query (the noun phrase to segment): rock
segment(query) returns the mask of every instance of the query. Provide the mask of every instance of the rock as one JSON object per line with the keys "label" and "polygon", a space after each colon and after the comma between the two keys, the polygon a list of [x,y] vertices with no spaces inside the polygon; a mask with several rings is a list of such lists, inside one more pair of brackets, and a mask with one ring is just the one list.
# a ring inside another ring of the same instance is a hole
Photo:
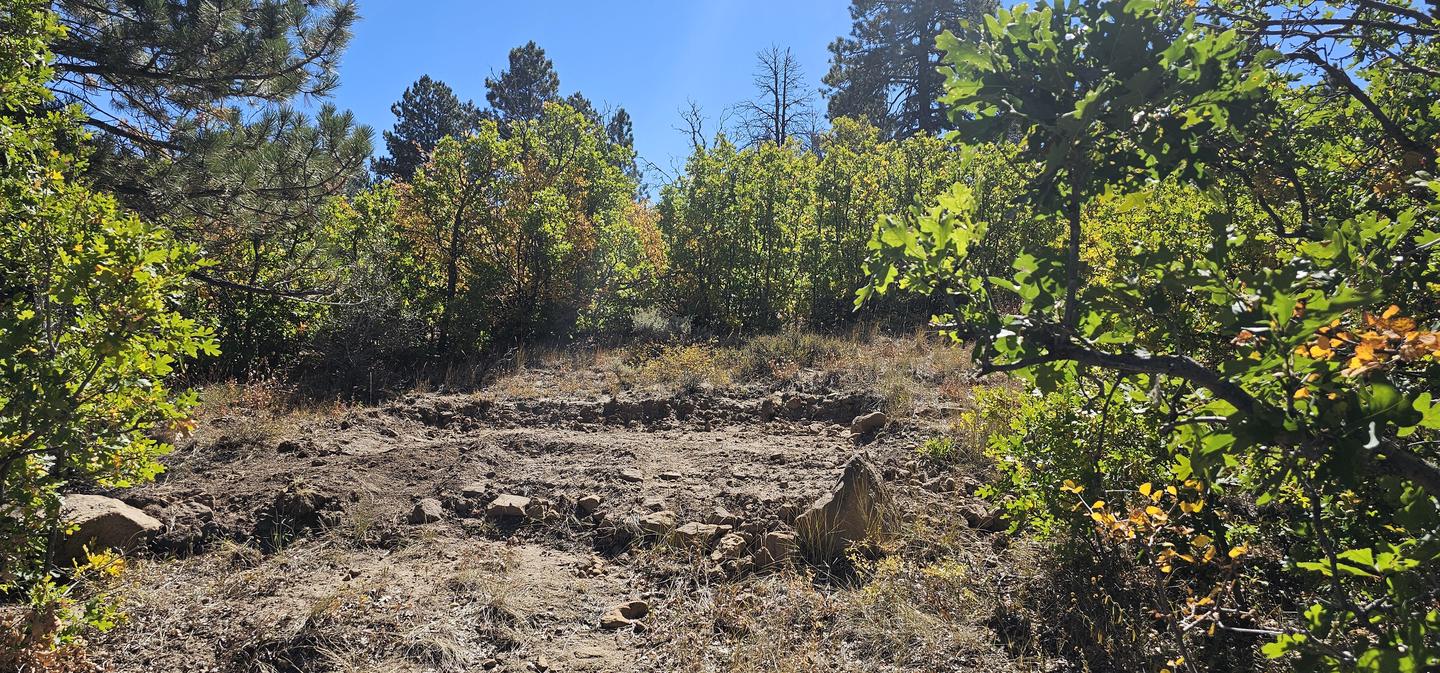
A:
{"label": "rock", "polygon": [[558,514],[554,506],[550,501],[540,498],[536,498],[523,507],[524,515],[527,519],[534,521],[550,521],[558,518]]}
{"label": "rock", "polygon": [[463,496],[467,498],[483,498],[489,491],[489,486],[486,482],[480,481],[472,481],[461,486],[460,491]]}
{"label": "rock", "polygon": [[576,501],[576,512],[583,516],[587,516],[594,513],[603,504],[603,499],[597,495],[590,494],[582,496]]}
{"label": "rock", "polygon": [[1009,517],[1002,508],[990,509],[980,504],[970,504],[961,508],[961,514],[971,527],[988,532],[1001,532],[1007,530],[1010,525]]}
{"label": "rock", "polygon": [[658,496],[650,496],[643,499],[641,507],[649,512],[657,512],[668,509],[665,499]]}
{"label": "rock", "polygon": [[619,471],[618,475],[620,479],[627,482],[636,483],[644,481],[644,477],[643,473],[636,469],[632,468],[626,468]]}
{"label": "rock", "polygon": [[661,480],[672,481],[680,480],[683,476],[679,471],[666,471],[657,475]]}
{"label": "rock", "polygon": [[838,484],[832,492],[821,497],[795,519],[795,527],[803,544],[818,558],[836,558],[853,544],[874,538],[884,538],[893,531],[894,521],[889,511],[890,499],[875,468],[862,456],[857,455],[848,462]]}
{"label": "rock", "polygon": [[675,529],[673,536],[676,543],[683,546],[701,546],[708,547],[709,543],[721,535],[730,531],[730,527],[697,522],[689,522]]}
{"label": "rock", "polygon": [[939,483],[934,485],[934,489],[936,492],[947,493],[953,492],[957,490],[957,483],[954,478],[946,476],[939,478]]}
{"label": "rock", "polygon": [[716,506],[706,518],[706,523],[734,527],[738,527],[742,522],[740,517],[731,513],[727,509],[722,506]]}
{"label": "rock", "polygon": [[116,549],[123,552],[135,549],[163,527],[162,522],[140,510],[115,499],[97,495],[72,494],[64,496],[62,504],[62,519],[78,527],[62,544],[61,555],[64,561],[84,559],[84,549],[87,545],[93,553],[106,549]]}
{"label": "rock", "polygon": [[415,504],[408,517],[408,522],[412,524],[420,524],[436,522],[444,519],[444,508],[438,499],[426,497],[422,499]]}
{"label": "rock", "polygon": [[773,531],[766,535],[759,548],[754,555],[754,563],[757,568],[766,568],[788,562],[798,549],[797,536],[793,533],[781,531]]}
{"label": "rock", "polygon": [[612,630],[634,625],[639,620],[643,619],[648,613],[649,606],[646,602],[637,599],[611,607],[602,614],[600,622],[603,628]]}
{"label": "rock", "polygon": [[712,561],[721,561],[737,559],[743,555],[748,544],[745,537],[736,533],[726,533],[720,540],[711,556]]}
{"label": "rock", "polygon": [[857,435],[865,435],[881,429],[889,420],[884,412],[876,411],[863,415],[857,416],[852,420],[851,427],[851,432]]}
{"label": "rock", "polygon": [[669,510],[663,510],[642,516],[638,521],[638,527],[642,533],[654,536],[662,536],[667,534],[676,527],[676,513]]}
{"label": "rock", "polygon": [[517,518],[526,516],[526,509],[531,503],[531,498],[510,494],[501,494],[489,503],[486,509],[486,515],[497,518],[512,517]]}

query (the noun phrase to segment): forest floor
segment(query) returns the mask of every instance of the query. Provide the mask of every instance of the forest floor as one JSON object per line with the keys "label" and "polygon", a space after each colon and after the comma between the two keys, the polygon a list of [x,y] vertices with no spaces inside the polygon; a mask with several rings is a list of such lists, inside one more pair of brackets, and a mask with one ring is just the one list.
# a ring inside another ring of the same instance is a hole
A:
{"label": "forest floor", "polygon": [[[922,337],[809,342],[801,356],[735,351],[729,361],[712,348],[532,354],[515,371],[472,393],[417,392],[376,405],[298,403],[263,386],[219,385],[205,390],[199,428],[169,456],[162,480],[122,496],[166,523],[166,529],[118,580],[126,620],[89,644],[93,661],[119,672],[580,671],[1042,671],[1065,667],[1034,652],[1029,623],[1015,606],[1043,562],[1033,544],[1006,534],[974,492],[988,477],[963,354]],[[891,534],[843,554],[761,549],[791,530],[797,515],[830,490],[857,454],[875,467],[898,523]],[[960,448],[943,456],[919,454],[916,447],[935,436],[951,436]],[[852,433],[852,419],[877,409],[886,414],[884,426]],[[644,617],[606,622],[606,611],[636,600]]]}

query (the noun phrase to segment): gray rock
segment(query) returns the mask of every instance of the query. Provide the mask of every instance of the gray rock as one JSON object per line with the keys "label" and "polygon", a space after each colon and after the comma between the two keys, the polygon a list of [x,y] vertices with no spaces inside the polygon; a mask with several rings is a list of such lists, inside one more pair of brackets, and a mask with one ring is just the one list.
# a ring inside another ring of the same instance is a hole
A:
{"label": "gray rock", "polygon": [[668,510],[650,513],[640,518],[637,523],[641,532],[648,535],[657,536],[663,536],[668,534],[676,527],[676,513]]}
{"label": "gray rock", "polygon": [[576,509],[579,514],[584,515],[589,515],[595,512],[603,504],[603,499],[598,495],[591,494],[582,496],[576,501]]}
{"label": "gray rock", "polygon": [[738,559],[743,555],[748,543],[745,537],[736,533],[727,533],[722,537],[711,555],[711,559],[718,562],[728,560]]}
{"label": "gray rock", "polygon": [[716,506],[706,518],[706,523],[734,527],[738,527],[742,522],[740,517],[730,512],[722,506]]}
{"label": "gray rock", "polygon": [[444,519],[444,508],[438,499],[432,498],[423,498],[415,504],[408,517],[408,522],[412,524],[420,524],[436,522]]}
{"label": "gray rock", "polygon": [[848,462],[838,484],[832,492],[819,498],[794,521],[802,544],[818,558],[836,558],[852,545],[861,541],[887,538],[894,530],[893,516],[890,510],[890,499],[875,468],[861,456],[857,455]]}
{"label": "gray rock", "polygon": [[725,526],[696,522],[689,522],[675,529],[673,536],[676,544],[689,547],[707,547],[715,539],[731,530],[730,526]]}
{"label": "gray rock", "polygon": [[461,494],[467,498],[481,498],[489,492],[489,486],[486,482],[480,481],[474,481],[464,484],[460,489]]}

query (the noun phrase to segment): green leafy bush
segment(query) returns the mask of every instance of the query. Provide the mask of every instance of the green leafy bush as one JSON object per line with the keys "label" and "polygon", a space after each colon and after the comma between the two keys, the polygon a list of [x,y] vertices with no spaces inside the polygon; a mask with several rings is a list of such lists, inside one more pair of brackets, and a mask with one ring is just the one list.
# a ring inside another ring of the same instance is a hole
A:
{"label": "green leafy bush", "polygon": [[1002,502],[1015,526],[1028,528],[1043,536],[1064,532],[1075,533],[1075,527],[1088,525],[1088,521],[1075,517],[1075,498],[1063,489],[1067,484],[1082,485],[1087,493],[1102,494],[1129,491],[1135,484],[1166,479],[1169,454],[1152,421],[1137,413],[1119,396],[1115,386],[1097,386],[1089,391],[1074,383],[1049,394],[1008,392],[981,397],[981,414],[1008,419],[1008,429],[991,434],[986,452],[995,462],[1001,478],[994,484],[982,487],[980,495]]}
{"label": "green leafy bush", "polygon": [[[1039,446],[1002,438],[996,452],[1008,459],[1020,509],[1062,511],[1053,490],[1073,495],[1074,517],[1092,527],[1092,554],[1128,554],[1154,570],[1154,641],[1146,666],[1203,670],[1208,662],[1180,656],[1212,633],[1230,645],[1293,661],[1301,670],[1425,671],[1440,664],[1440,544],[1432,534],[1440,522],[1440,411],[1432,397],[1440,372],[1435,248],[1440,241],[1440,186],[1432,175],[1436,114],[1414,97],[1433,99],[1435,75],[1357,50],[1351,60],[1332,61],[1313,13],[1280,3],[1244,11],[1227,4],[1069,0],[1000,10],[962,36],[942,35],[951,118],[970,155],[992,143],[1014,138],[1030,171],[1020,192],[1032,219],[1062,226],[1062,244],[1024,246],[1007,274],[995,274],[981,252],[994,229],[1018,225],[988,217],[983,192],[961,182],[929,207],[916,206],[878,226],[861,303],[895,287],[953,297],[957,309],[940,320],[955,334],[973,337],[979,373],[1016,372],[1046,398],[1020,415],[1019,430],[1038,429]],[[1433,61],[1433,18],[1391,6],[1371,6],[1356,23],[1365,40]],[[1132,417],[1116,451],[1084,457],[1097,400],[1111,398]],[[1123,261],[1105,258],[1115,222],[1096,224],[1093,218],[1127,213],[1144,221]],[[1378,103],[1351,75],[1352,71],[1395,97]],[[1291,75],[1298,62],[1324,75],[1311,83]],[[1379,184],[1355,190],[1361,164]],[[1287,586],[1284,593],[1236,591],[1236,587]],[[1397,147],[1398,161],[1371,152],[1375,147]],[[1125,484],[1164,471],[1164,481]]]}
{"label": "green leafy bush", "polygon": [[187,410],[195,401],[191,394],[178,395],[164,383],[186,358],[217,353],[212,331],[176,311],[187,289],[187,275],[199,267],[196,248],[176,243],[163,231],[119,211],[113,199],[89,191],[75,180],[84,167],[83,139],[74,110],[55,107],[43,84],[48,79],[46,43],[61,33],[52,14],[31,2],[5,2],[0,12],[0,172],[0,260],[0,594],[20,590],[45,581],[47,548],[60,532],[60,492],[77,484],[122,487],[151,479],[162,470],[156,459],[170,449],[162,438],[187,430]]}

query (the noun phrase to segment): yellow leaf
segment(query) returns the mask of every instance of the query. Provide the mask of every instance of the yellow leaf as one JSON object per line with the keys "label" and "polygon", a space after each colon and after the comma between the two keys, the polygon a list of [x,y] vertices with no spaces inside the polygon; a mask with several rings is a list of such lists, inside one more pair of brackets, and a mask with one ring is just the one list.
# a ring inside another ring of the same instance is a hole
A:
{"label": "yellow leaf", "polygon": [[1236,559],[1248,552],[1248,545],[1243,543],[1230,549],[1228,555],[1230,559]]}
{"label": "yellow leaf", "polygon": [[1307,388],[1301,388],[1294,391],[1293,398],[1298,400],[1301,399],[1306,399],[1311,397],[1311,391]]}
{"label": "yellow leaf", "polygon": [[1146,482],[1139,487],[1138,491],[1144,496],[1148,497],[1151,495],[1153,488],[1152,484],[1150,482]]}

